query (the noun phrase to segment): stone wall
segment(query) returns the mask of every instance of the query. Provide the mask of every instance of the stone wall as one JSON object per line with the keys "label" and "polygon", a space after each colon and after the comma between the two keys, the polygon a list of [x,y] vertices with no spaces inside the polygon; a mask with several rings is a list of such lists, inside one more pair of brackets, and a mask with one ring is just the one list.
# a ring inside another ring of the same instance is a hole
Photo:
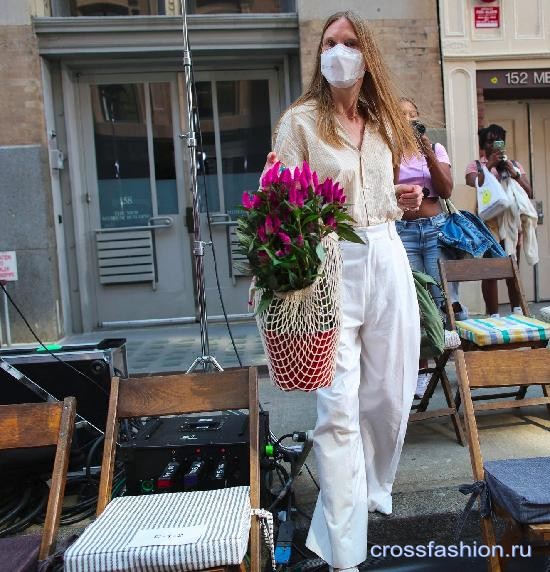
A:
{"label": "stone wall", "polygon": [[398,95],[406,95],[414,98],[418,105],[423,119],[429,127],[440,128],[445,126],[437,12],[436,0],[406,0],[387,2],[379,1],[351,0],[347,2],[334,1],[330,3],[320,3],[314,0],[298,0],[302,80],[304,87],[308,84],[315,62],[316,53],[324,22],[329,15],[339,10],[351,9],[368,20],[394,81]]}
{"label": "stone wall", "polygon": [[[0,147],[0,194],[2,201],[0,212],[0,250],[15,250],[17,254],[18,272],[18,281],[7,285],[8,291],[40,337],[45,340],[56,340],[60,334],[58,320],[60,310],[57,257],[54,232],[50,187],[50,178],[47,153],[43,146],[36,145]],[[14,309],[9,307],[12,342],[34,342],[34,338]]]}
{"label": "stone wall", "polygon": [[[54,340],[60,337],[59,283],[51,188],[44,112],[42,76],[36,37],[31,26],[28,2],[7,0],[0,16],[0,98],[0,123],[3,127],[0,131],[0,250],[15,250],[17,254],[19,281],[7,284],[8,291],[38,334],[43,340]],[[32,335],[11,305],[9,309],[12,342],[35,342]],[[4,335],[6,325],[2,322]]]}
{"label": "stone wall", "polygon": [[0,131],[0,145],[23,145],[45,143],[45,135],[41,73],[36,38],[30,25],[0,25],[0,75],[3,79],[0,83],[0,99],[3,103],[0,107],[0,123],[3,127]]}

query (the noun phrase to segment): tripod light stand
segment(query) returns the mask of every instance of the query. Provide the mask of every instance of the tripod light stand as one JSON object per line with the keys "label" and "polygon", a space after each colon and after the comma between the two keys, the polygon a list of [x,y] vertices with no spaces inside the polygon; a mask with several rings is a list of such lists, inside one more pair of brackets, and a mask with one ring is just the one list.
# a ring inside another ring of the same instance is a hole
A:
{"label": "tripod light stand", "polygon": [[187,371],[189,373],[201,368],[205,372],[214,370],[224,371],[215,358],[209,354],[209,347],[204,268],[204,250],[206,245],[212,243],[206,243],[201,239],[200,200],[197,182],[197,141],[195,129],[196,125],[194,110],[194,97],[191,55],[189,47],[186,0],[182,0],[183,40],[183,63],[186,91],[186,121],[188,132],[180,136],[186,140],[189,154],[189,183],[193,203],[192,207],[193,219],[193,253],[194,257],[199,321],[201,340],[201,355],[195,359]]}

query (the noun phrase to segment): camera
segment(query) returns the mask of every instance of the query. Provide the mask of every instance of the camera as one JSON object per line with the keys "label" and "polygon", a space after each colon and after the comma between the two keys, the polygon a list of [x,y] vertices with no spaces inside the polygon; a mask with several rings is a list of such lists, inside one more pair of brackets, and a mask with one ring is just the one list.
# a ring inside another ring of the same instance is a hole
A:
{"label": "camera", "polygon": [[[493,143],[493,149],[496,150],[501,151],[501,152],[505,150],[505,141],[501,140],[495,140]],[[497,167],[498,172],[503,171],[506,169],[507,156],[503,153],[502,158]]]}
{"label": "camera", "polygon": [[417,120],[410,121],[413,128],[419,136],[421,136],[425,134],[426,130],[426,128],[424,124]]}

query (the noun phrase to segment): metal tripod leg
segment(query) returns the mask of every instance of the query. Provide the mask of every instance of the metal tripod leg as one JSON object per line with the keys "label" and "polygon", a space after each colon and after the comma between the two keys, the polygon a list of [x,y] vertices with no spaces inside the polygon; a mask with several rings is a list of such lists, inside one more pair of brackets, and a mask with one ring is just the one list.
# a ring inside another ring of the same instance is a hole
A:
{"label": "metal tripod leg", "polygon": [[201,367],[204,372],[211,371],[217,371],[221,372],[223,369],[215,357],[208,355],[204,355],[196,358],[188,369],[186,373],[191,373],[195,371]]}

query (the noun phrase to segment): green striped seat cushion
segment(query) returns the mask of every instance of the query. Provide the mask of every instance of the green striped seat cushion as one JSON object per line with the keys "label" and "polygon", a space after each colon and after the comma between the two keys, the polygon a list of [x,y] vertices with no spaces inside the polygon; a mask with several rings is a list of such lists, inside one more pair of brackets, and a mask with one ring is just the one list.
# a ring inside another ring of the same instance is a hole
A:
{"label": "green striped seat cushion", "polygon": [[517,314],[512,314],[507,316],[496,318],[471,318],[467,320],[457,322],[456,327],[457,331],[461,338],[468,340],[479,346],[506,344],[521,342],[548,340],[550,337],[550,323],[543,322],[537,319]]}

